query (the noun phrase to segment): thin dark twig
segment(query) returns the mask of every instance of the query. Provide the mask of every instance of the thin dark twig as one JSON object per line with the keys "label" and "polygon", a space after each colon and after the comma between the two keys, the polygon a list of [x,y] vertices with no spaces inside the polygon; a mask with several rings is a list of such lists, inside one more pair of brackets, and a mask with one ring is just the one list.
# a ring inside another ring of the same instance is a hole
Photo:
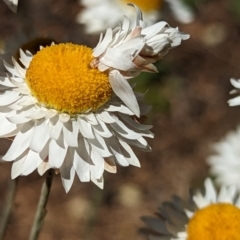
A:
{"label": "thin dark twig", "polygon": [[12,211],[14,203],[14,200],[16,192],[17,179],[13,179],[15,180],[10,180],[8,185],[7,194],[4,206],[2,215],[0,221],[0,240],[2,240],[4,237],[7,229],[7,225],[11,216]]}
{"label": "thin dark twig", "polygon": [[54,174],[54,170],[53,169],[49,169],[47,174],[46,177],[45,181],[43,184],[41,192],[37,209],[34,221],[32,227],[30,235],[29,240],[37,240],[39,235],[42,228],[44,219],[47,213],[46,207],[48,200],[51,188],[53,178]]}

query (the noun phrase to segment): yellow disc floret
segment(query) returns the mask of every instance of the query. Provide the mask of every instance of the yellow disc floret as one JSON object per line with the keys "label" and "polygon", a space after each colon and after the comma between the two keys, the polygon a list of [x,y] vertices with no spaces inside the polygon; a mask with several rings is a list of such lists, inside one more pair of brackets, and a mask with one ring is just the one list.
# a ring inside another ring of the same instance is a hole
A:
{"label": "yellow disc floret", "polygon": [[53,45],[42,49],[34,56],[26,73],[26,82],[29,87],[32,94],[38,101],[42,105],[46,107],[55,109],[61,112],[65,112],[71,115],[82,113],[90,110],[95,111],[110,99],[112,92],[107,73],[100,72],[98,69],[94,69],[90,67],[90,63],[92,60],[92,49],[85,46],[67,43],[63,44]]}
{"label": "yellow disc floret", "polygon": [[[146,12],[148,11],[157,10],[161,7],[162,3],[162,0],[131,0],[130,2],[136,4],[141,10]],[[124,2],[124,4],[129,3],[129,1],[130,0],[123,0]]]}
{"label": "yellow disc floret", "polygon": [[194,214],[187,227],[187,232],[188,236],[187,240],[240,240],[240,209],[235,206],[231,204],[225,203],[216,203],[199,210]]}

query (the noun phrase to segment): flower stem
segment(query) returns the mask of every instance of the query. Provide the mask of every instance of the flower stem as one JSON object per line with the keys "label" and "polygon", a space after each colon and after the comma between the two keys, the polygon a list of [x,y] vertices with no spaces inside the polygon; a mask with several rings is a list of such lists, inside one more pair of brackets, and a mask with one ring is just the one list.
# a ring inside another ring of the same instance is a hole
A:
{"label": "flower stem", "polygon": [[37,240],[39,235],[42,228],[44,219],[47,213],[46,207],[48,200],[51,188],[53,178],[54,174],[54,170],[53,169],[49,169],[51,170],[48,170],[45,181],[42,187],[40,196],[36,213],[34,221],[32,227],[30,235],[29,240]]}
{"label": "flower stem", "polygon": [[0,240],[2,240],[4,237],[7,229],[7,225],[11,216],[13,206],[14,202],[14,200],[16,192],[17,179],[12,179],[14,180],[10,180],[8,185],[7,194],[5,202],[2,215],[0,221]]}

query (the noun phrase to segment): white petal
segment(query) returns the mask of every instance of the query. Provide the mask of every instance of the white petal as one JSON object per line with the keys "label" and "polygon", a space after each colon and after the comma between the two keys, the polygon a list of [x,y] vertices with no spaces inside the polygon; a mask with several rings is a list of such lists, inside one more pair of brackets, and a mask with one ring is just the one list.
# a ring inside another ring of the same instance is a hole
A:
{"label": "white petal", "polygon": [[30,127],[24,125],[25,129],[20,130],[23,132],[19,132],[14,139],[12,144],[7,153],[3,156],[3,160],[7,161],[11,161],[16,159],[19,156],[29,147],[33,131],[33,128],[28,129],[26,129]]}
{"label": "white petal", "polygon": [[94,148],[93,148],[91,152],[91,158],[94,163],[94,165],[90,165],[90,169],[91,175],[92,176],[96,179],[102,178],[101,177],[104,171],[104,160]]}
{"label": "white petal", "polygon": [[[68,149],[66,145],[64,146],[58,146],[60,145],[56,142],[57,141],[52,139],[50,142],[49,147],[49,165],[53,168],[59,168],[61,167],[63,163]],[[62,138],[62,136],[59,137]]]}
{"label": "white petal", "polygon": [[13,179],[17,177],[22,174],[23,169],[24,165],[24,162],[26,157],[27,151],[25,151],[25,153],[20,156],[22,157],[20,157],[14,161],[14,162],[11,169],[11,178]]}
{"label": "white petal", "polygon": [[29,175],[31,173],[41,164],[42,160],[39,156],[39,154],[35,152],[30,150],[27,155],[24,161],[24,163],[22,171],[22,175]]}
{"label": "white petal", "polygon": [[[68,146],[73,147],[78,147],[78,135],[79,131],[77,122],[75,121],[70,121],[66,123],[63,126],[63,132],[64,138]],[[70,126],[71,129],[68,129],[70,128],[66,126]]]}
{"label": "white petal", "polygon": [[77,153],[76,151],[74,154],[74,167],[81,182],[89,182],[90,180],[90,167],[89,163],[88,163],[81,158]]}
{"label": "white petal", "polygon": [[116,70],[112,70],[109,75],[109,77],[110,83],[115,93],[126,105],[129,109],[133,111],[133,112],[136,116],[140,117],[140,111],[138,103],[135,95],[131,87],[125,78]]}
{"label": "white petal", "polygon": [[[75,175],[75,170],[73,166],[72,165],[70,172],[70,178],[68,179],[66,179],[62,177],[61,180],[62,178],[62,183],[64,188],[66,192],[67,193],[68,193],[73,183],[73,182]],[[60,171],[61,173],[62,176],[62,171]]]}
{"label": "white petal", "polygon": [[93,50],[93,55],[94,57],[98,57],[106,50],[112,39],[112,30],[111,28],[107,28],[106,34],[105,35],[102,41],[103,42],[100,42],[98,46]]}
{"label": "white petal", "polygon": [[[133,151],[129,145],[125,142],[120,139],[119,140],[119,141],[122,146],[126,151],[126,153],[123,152],[125,158],[129,163],[130,164],[137,167],[140,167],[140,163],[138,159]],[[126,156],[127,153],[130,156]]]}
{"label": "white petal", "polygon": [[236,88],[240,89],[240,79],[235,79],[231,78],[230,81],[232,85]]}
{"label": "white petal", "polygon": [[206,194],[205,198],[207,198],[210,203],[216,203],[217,198],[216,191],[213,185],[213,183],[208,177],[205,181],[204,186],[205,184]]}
{"label": "white petal", "polygon": [[91,124],[82,119],[81,118],[80,116],[77,120],[78,126],[80,131],[83,136],[84,137],[89,139],[93,139],[94,137]]}
{"label": "white petal", "polygon": [[18,100],[20,98],[20,94],[18,92],[12,91],[7,91],[2,94],[0,94],[0,106],[6,106],[11,104]]}
{"label": "white petal", "polygon": [[34,131],[32,135],[32,138],[30,144],[30,149],[38,153],[40,153],[43,148],[47,142],[50,136],[49,135],[49,128],[47,125],[45,120],[44,119],[42,120],[37,122],[34,127]]}

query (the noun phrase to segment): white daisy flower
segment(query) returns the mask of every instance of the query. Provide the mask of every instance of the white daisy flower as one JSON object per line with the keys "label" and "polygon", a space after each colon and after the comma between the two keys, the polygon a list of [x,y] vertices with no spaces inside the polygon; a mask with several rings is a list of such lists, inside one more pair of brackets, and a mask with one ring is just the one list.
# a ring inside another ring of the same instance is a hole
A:
{"label": "white daisy flower", "polygon": [[240,233],[239,229],[240,225],[240,195],[234,186],[229,188],[222,186],[218,193],[211,180],[206,178],[205,183],[205,194],[199,191],[192,196],[190,202],[186,203],[178,197],[176,197],[170,202],[165,203],[159,208],[160,212],[156,214],[160,217],[158,218],[148,217],[144,217],[143,220],[150,229],[145,230],[148,234],[150,240],[211,240],[215,239],[219,240],[234,239],[240,239]]}
{"label": "white daisy flower", "polygon": [[240,125],[236,131],[232,131],[227,134],[222,140],[212,146],[215,153],[207,158],[207,162],[210,166],[210,171],[216,178],[216,182],[221,185],[230,186],[234,184],[240,191],[240,151],[239,147],[240,139]]}
{"label": "white daisy flower", "polygon": [[[125,19],[122,26],[113,30],[109,27],[103,39],[102,34],[99,43],[95,49],[80,45],[75,45],[70,43],[54,45],[42,49],[34,55],[20,50],[20,59],[22,66],[13,59],[13,66],[5,63],[8,74],[0,77],[0,137],[13,138],[13,143],[2,160],[9,161],[14,161],[12,169],[12,178],[22,175],[27,175],[37,169],[41,175],[49,168],[59,169],[65,190],[69,191],[76,173],[82,182],[92,181],[103,188],[103,174],[104,170],[115,173],[117,164],[124,166],[132,165],[141,166],[130,145],[137,147],[143,150],[151,150],[144,137],[152,138],[153,134],[149,131],[150,127],[139,123],[138,118],[149,110],[140,103],[142,95],[136,95],[133,91],[127,80],[137,75],[142,71],[156,71],[152,63],[170,48],[181,43],[182,35],[176,29],[172,29],[165,23],[159,23],[165,26],[157,30],[157,25],[145,29],[143,34],[139,23],[143,24],[140,16],[136,20],[137,25],[131,30],[128,25],[129,20]],[[157,39],[163,44],[155,44],[153,39]],[[142,13],[137,9],[138,15]],[[144,51],[144,56],[140,55]]]}
{"label": "white daisy flower", "polygon": [[3,0],[11,10],[15,13],[17,12],[18,2],[18,0]]}
{"label": "white daisy flower", "polygon": [[[77,16],[76,20],[78,23],[86,25],[86,31],[89,33],[98,33],[104,30],[107,25],[112,28],[117,26],[121,20],[124,13],[129,19],[132,24],[135,19],[135,12],[125,4],[130,1],[122,0],[82,0],[78,2],[85,7]],[[155,23],[161,16],[161,12],[160,10],[163,4],[164,0],[150,0],[152,1],[144,0],[133,0],[129,2],[137,5],[143,11],[143,15],[145,20],[146,26],[149,26]],[[185,6],[182,0],[166,0],[173,13],[174,17],[181,22],[185,23],[189,23],[194,19],[193,14],[187,6]]]}

